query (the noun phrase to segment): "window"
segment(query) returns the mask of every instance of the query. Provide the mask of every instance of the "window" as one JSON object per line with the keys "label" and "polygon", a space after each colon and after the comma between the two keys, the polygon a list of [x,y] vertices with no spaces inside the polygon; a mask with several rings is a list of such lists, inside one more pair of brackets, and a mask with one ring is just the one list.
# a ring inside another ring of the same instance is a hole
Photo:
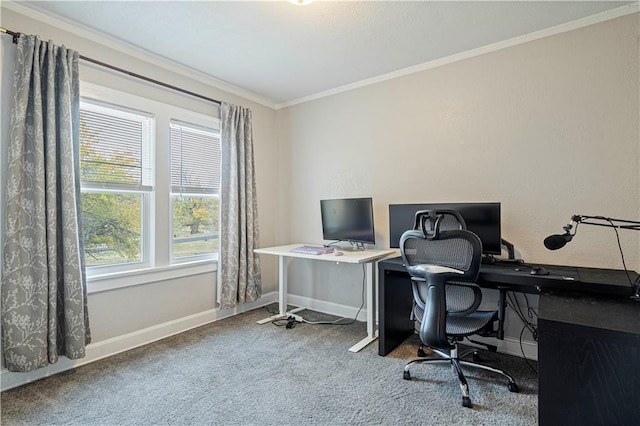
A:
{"label": "window", "polygon": [[83,98],[80,105],[80,165],[84,240],[86,265],[92,267],[134,264],[138,267],[148,261],[149,236],[145,230],[149,222],[151,197],[153,186],[152,154],[153,150],[154,119],[148,114],[109,105]]}
{"label": "window", "polygon": [[211,255],[218,252],[218,198],[220,183],[220,136],[219,131],[189,123],[172,120],[170,126],[171,164],[171,256],[176,261]]}
{"label": "window", "polygon": [[82,208],[85,239],[85,252],[89,292],[98,291],[215,271],[218,251],[218,198],[220,183],[220,124],[218,107],[197,102],[187,103],[192,110],[166,103],[166,97],[147,91],[153,99],[81,81],[80,138]]}

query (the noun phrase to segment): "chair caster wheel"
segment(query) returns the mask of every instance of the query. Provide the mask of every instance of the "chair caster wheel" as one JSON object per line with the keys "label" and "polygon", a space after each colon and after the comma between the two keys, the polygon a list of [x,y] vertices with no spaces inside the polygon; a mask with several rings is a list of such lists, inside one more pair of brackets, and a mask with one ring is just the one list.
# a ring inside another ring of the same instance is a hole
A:
{"label": "chair caster wheel", "polygon": [[463,397],[462,406],[468,408],[472,408],[472,404],[470,398],[468,397]]}
{"label": "chair caster wheel", "polygon": [[404,371],[403,374],[403,379],[406,380],[411,380],[411,376],[409,371]]}
{"label": "chair caster wheel", "polygon": [[508,385],[508,389],[510,392],[517,393],[519,392],[519,388],[517,384],[514,382],[510,382]]}
{"label": "chair caster wheel", "polygon": [[426,357],[427,355],[423,349],[424,348],[420,347],[417,352],[417,356],[420,357]]}
{"label": "chair caster wheel", "polygon": [[472,360],[475,362],[482,362],[482,358],[478,352],[473,352],[472,356]]}

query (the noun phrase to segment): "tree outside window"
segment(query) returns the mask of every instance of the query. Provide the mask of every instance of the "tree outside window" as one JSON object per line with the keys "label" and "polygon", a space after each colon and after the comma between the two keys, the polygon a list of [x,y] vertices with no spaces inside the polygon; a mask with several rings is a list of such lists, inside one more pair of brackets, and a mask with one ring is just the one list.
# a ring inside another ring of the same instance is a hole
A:
{"label": "tree outside window", "polygon": [[219,131],[173,120],[170,127],[171,149],[171,158],[172,240],[172,258],[179,259],[218,253],[218,199],[220,168],[220,146]]}
{"label": "tree outside window", "polygon": [[80,117],[80,167],[82,190],[82,210],[85,256],[87,267],[143,261],[143,208],[145,194],[150,192],[150,186],[145,188],[144,181],[150,181],[150,174],[144,170],[150,154],[151,144],[149,128],[153,120],[149,117],[82,101]]}

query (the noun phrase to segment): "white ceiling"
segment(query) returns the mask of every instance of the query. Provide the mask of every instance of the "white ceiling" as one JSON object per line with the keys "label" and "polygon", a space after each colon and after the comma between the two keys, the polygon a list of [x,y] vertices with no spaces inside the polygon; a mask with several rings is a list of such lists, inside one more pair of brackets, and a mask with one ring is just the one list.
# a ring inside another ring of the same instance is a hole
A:
{"label": "white ceiling", "polygon": [[[294,103],[361,82],[471,51],[596,15],[637,2],[591,1],[470,1],[370,1],[342,2],[317,0],[308,6],[297,6],[285,1],[238,1],[232,2],[210,1],[86,1],[30,1],[22,5],[105,36],[120,40],[132,46],[227,83],[271,105],[280,106]],[[79,52],[90,57],[92,52]]]}

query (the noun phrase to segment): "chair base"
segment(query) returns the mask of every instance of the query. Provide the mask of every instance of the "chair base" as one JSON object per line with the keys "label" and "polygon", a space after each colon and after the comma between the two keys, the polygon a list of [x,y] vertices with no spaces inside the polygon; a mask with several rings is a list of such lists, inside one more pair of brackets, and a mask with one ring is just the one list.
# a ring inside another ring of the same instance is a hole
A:
{"label": "chair base", "polygon": [[432,348],[430,349],[441,358],[422,358],[410,361],[404,368],[403,375],[403,380],[411,380],[410,367],[415,364],[432,363],[450,363],[453,371],[457,376],[459,381],[462,395],[462,406],[468,408],[472,408],[472,404],[469,395],[469,390],[467,381],[462,370],[461,366],[478,368],[496,373],[501,375],[508,379],[508,390],[515,393],[519,392],[519,388],[512,377],[507,373],[502,370],[498,369],[482,364],[475,362],[465,361],[461,359],[470,354],[474,354],[474,359],[478,353],[474,350],[465,351],[459,358],[457,342],[454,346],[450,354],[438,349]]}

